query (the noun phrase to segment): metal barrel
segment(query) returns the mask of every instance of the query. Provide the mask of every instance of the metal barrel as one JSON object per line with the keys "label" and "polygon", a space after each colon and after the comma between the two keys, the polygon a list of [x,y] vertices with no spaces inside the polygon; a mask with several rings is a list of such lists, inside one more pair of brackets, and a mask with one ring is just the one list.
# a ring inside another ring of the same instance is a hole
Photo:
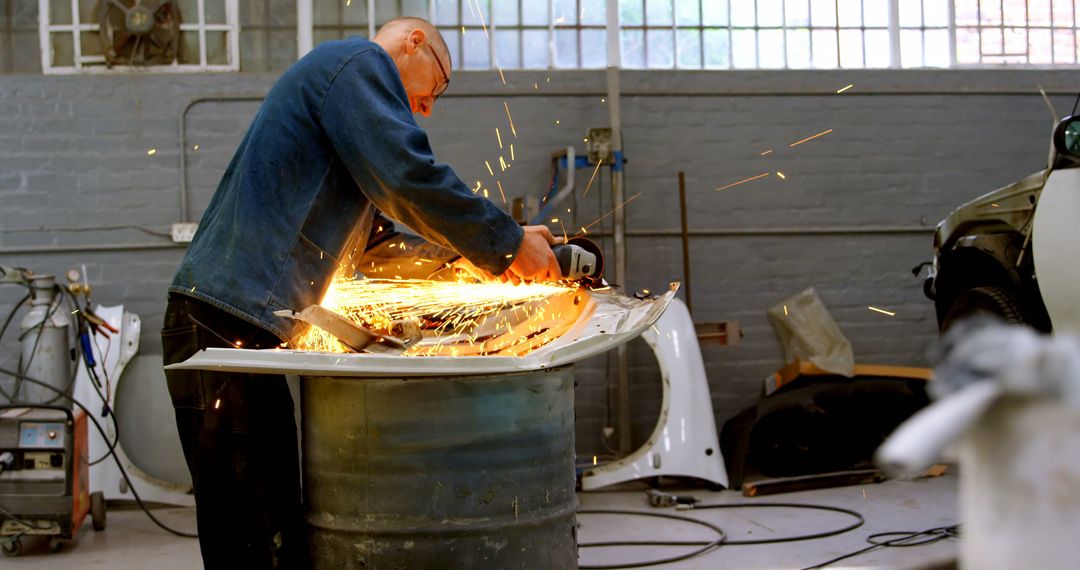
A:
{"label": "metal barrel", "polygon": [[302,377],[303,459],[305,518],[309,535],[310,567],[316,569],[494,568],[577,569],[575,514],[573,375],[571,366],[549,370],[482,376],[391,378]]}

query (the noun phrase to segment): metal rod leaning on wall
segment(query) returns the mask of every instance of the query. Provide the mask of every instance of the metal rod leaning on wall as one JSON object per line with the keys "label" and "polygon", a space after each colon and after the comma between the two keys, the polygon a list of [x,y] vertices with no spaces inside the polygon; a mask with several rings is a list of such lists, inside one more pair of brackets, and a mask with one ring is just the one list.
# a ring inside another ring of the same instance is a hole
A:
{"label": "metal rod leaning on wall", "polygon": [[186,155],[187,148],[186,129],[186,117],[190,109],[202,103],[213,102],[257,102],[265,99],[265,95],[239,95],[233,96],[223,95],[219,96],[198,97],[191,100],[182,108],[178,118],[178,128],[180,149],[179,156],[179,182],[180,204],[180,222],[185,223],[189,222],[188,202],[187,166]]}

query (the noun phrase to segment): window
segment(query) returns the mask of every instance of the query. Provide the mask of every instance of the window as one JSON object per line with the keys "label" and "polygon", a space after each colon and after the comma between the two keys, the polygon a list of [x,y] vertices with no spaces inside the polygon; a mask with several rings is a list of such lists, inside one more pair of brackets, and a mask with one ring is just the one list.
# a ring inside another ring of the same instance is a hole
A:
{"label": "window", "polygon": [[1078,44],[1077,39],[1078,9],[1076,0],[956,0],[955,4],[956,54],[957,62],[962,65],[981,64],[1078,64],[1077,54]]}
{"label": "window", "polygon": [[39,73],[41,61],[38,44],[38,0],[6,0],[0,3],[0,73]]}
{"label": "window", "polygon": [[167,0],[151,10],[132,0],[101,2],[94,0],[39,0],[39,22],[42,70],[46,73],[54,74],[144,69],[181,72],[202,71],[235,71],[239,68],[238,15],[237,0]]}
{"label": "window", "polygon": [[246,72],[281,72],[297,60],[297,15],[296,0],[244,0],[239,3],[240,41],[240,70]]}

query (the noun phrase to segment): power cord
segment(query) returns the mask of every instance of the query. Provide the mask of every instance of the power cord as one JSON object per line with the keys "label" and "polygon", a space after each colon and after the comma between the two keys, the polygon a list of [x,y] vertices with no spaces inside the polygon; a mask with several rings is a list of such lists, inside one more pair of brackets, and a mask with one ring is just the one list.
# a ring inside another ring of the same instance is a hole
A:
{"label": "power cord", "polygon": [[[916,532],[904,531],[885,532],[873,534],[865,539],[871,546],[851,552],[821,563],[807,567],[801,570],[814,570],[826,567],[840,561],[860,555],[882,547],[904,547],[923,546],[951,538],[960,538],[960,525],[939,527]],[[880,539],[894,535],[898,538],[881,541]]]}
{"label": "power cord", "polygon": [[671,558],[657,560],[611,565],[579,565],[582,570],[604,570],[641,567],[684,560],[701,555],[721,546],[754,545],[792,542],[824,538],[848,532],[865,524],[865,518],[856,511],[839,507],[824,505],[776,502],[762,503],[754,503],[714,504],[709,505],[695,504],[690,510],[717,509],[770,508],[785,508],[806,509],[838,513],[850,516],[855,521],[843,527],[808,534],[777,538],[728,540],[721,529],[698,519],[683,516],[640,511],[602,510],[579,510],[578,514],[617,514],[639,516],[661,517],[710,527],[723,537],[712,541],[610,541],[578,544],[579,548],[639,546],[698,546],[702,548],[687,554]]}
{"label": "power cord", "polygon": [[[144,503],[128,475],[122,463],[116,455],[110,452],[121,474],[141,510],[159,527],[168,532],[177,536],[189,538],[198,538],[197,534],[178,530],[170,527],[159,520]],[[81,409],[106,441],[109,440],[107,433],[88,408],[75,398],[42,381],[24,375],[22,380],[48,389],[71,401],[74,405]],[[0,367],[0,374],[17,377],[17,373],[8,369]]]}

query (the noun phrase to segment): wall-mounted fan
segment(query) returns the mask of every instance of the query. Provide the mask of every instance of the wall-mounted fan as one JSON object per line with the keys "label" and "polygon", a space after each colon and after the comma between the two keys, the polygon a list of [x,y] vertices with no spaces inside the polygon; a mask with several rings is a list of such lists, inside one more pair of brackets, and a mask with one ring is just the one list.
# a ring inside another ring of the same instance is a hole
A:
{"label": "wall-mounted fan", "polygon": [[179,35],[180,13],[175,0],[100,0],[97,8],[103,52],[108,66],[119,65],[143,66],[172,64],[176,60],[179,46]]}

